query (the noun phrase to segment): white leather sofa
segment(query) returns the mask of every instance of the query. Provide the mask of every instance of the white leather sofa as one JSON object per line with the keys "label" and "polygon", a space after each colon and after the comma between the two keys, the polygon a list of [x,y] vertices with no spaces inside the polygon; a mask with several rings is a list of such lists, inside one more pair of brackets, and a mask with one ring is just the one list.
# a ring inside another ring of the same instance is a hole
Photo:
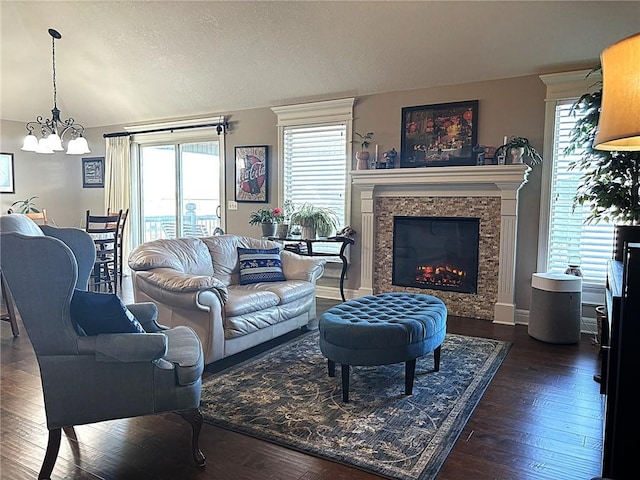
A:
{"label": "white leather sofa", "polygon": [[[306,325],[317,329],[315,285],[324,272],[325,258],[304,257],[282,249],[280,243],[228,234],[220,236],[155,240],[140,245],[131,252],[128,260],[132,275],[135,302],[154,302],[158,308],[158,323],[171,327],[182,325],[190,326],[200,338],[207,364],[234,354]],[[241,285],[237,247],[248,248],[279,248],[285,281],[263,282]]]}

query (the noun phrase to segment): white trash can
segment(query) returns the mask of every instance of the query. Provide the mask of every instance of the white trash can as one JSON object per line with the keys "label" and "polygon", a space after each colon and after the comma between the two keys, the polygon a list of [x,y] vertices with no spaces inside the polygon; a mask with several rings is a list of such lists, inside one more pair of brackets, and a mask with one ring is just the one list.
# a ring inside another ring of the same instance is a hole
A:
{"label": "white trash can", "polygon": [[582,278],[574,275],[549,273],[534,273],[532,277],[532,291],[529,315],[528,334],[532,337],[548,343],[564,344],[577,343],[580,339],[580,329],[582,310],[581,297]]}

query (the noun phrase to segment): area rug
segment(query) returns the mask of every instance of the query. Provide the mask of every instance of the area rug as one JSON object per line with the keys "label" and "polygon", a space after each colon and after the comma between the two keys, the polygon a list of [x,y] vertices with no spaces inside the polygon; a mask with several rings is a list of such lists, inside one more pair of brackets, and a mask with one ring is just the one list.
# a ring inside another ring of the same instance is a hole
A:
{"label": "area rug", "polygon": [[404,364],[369,367],[352,367],[350,378],[350,403],[342,403],[340,369],[336,367],[336,377],[328,377],[326,360],[319,351],[317,331],[302,336],[206,379],[203,385],[201,407],[205,422],[304,452],[359,468],[388,478],[406,480],[427,480],[435,477],[488,385],[508,352],[511,344],[490,339],[448,334],[442,346],[440,372],[433,372],[433,354],[418,359],[412,396],[404,396]]}

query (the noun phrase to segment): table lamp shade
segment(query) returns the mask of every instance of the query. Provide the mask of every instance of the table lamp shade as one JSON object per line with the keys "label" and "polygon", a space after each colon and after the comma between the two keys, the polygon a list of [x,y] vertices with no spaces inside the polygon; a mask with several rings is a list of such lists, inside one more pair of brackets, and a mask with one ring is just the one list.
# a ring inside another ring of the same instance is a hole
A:
{"label": "table lamp shade", "polygon": [[596,149],[603,150],[632,151],[640,151],[640,32],[622,40],[608,47],[602,52],[601,59],[603,82],[602,102],[597,134],[594,143]]}

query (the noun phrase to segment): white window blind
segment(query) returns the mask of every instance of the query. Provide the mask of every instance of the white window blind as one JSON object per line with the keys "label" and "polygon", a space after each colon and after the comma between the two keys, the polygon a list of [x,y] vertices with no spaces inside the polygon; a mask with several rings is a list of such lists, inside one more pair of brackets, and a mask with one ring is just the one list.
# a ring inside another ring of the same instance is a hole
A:
{"label": "white window blind", "polygon": [[596,224],[586,224],[585,220],[589,212],[589,205],[573,207],[573,199],[580,181],[581,172],[577,170],[569,170],[569,163],[580,156],[582,150],[577,150],[570,156],[565,155],[564,151],[568,144],[571,130],[577,119],[570,111],[575,100],[557,101],[555,112],[554,142],[553,151],[553,165],[549,225],[549,242],[547,268],[549,272],[563,273],[573,256],[579,260],[584,282],[603,286],[606,278],[606,262],[612,257],[614,225],[602,221]]}
{"label": "white window blind", "polygon": [[291,200],[297,208],[306,203],[317,206],[330,208],[336,212],[339,223],[338,228],[344,227],[346,220],[345,210],[347,165],[346,123],[342,122],[329,124],[284,127],[283,131],[284,183],[283,188],[284,200]]}

